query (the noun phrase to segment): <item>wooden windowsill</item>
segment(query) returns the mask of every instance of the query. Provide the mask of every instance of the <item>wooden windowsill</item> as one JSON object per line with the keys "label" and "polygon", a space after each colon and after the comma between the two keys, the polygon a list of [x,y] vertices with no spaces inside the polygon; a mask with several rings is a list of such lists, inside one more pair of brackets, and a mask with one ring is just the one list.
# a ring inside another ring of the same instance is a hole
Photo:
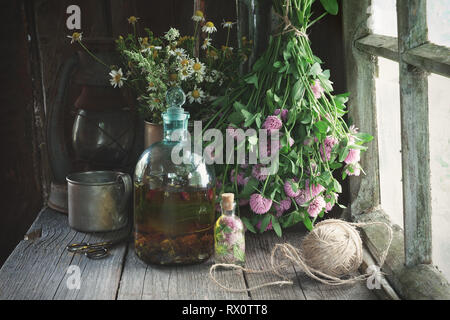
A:
{"label": "wooden windowsill", "polygon": [[[388,223],[393,228],[393,240],[385,264],[381,270],[386,273],[386,277],[392,286],[402,299],[427,299],[446,300],[450,299],[450,286],[447,280],[442,273],[435,266],[423,264],[413,267],[405,267],[404,241],[403,230],[397,225],[392,224],[387,214],[379,207],[366,212],[352,217],[355,222],[365,222],[380,221]],[[386,234],[384,229],[378,226],[361,227],[361,233],[366,246],[374,258],[379,262],[380,253],[386,248],[387,241]]]}
{"label": "wooden windowsill", "polygon": [[[406,51],[402,56],[403,61],[431,73],[435,73],[443,76],[450,77],[450,48],[444,46],[440,46],[432,43],[426,43],[415,48]],[[375,34],[370,34],[356,41],[355,45],[358,49],[375,56],[380,56],[397,62],[399,61],[398,38]]]}

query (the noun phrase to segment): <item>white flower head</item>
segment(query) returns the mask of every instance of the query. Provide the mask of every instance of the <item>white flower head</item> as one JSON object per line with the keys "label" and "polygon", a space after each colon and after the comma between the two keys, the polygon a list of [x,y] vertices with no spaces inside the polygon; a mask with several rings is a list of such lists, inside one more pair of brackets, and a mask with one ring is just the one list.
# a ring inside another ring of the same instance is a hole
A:
{"label": "white flower head", "polygon": [[205,74],[206,69],[205,65],[201,62],[200,62],[198,58],[196,58],[195,62],[193,62],[192,66],[191,66],[197,82],[202,82]]}
{"label": "white flower head", "polygon": [[220,71],[214,69],[214,70],[211,71],[211,73],[216,80],[221,76],[221,72],[218,72]]}
{"label": "white flower head", "polygon": [[151,92],[155,92],[157,89],[155,83],[152,81],[151,80],[148,84],[147,89],[147,91]]}
{"label": "white flower head", "polygon": [[171,28],[166,32],[164,37],[169,41],[173,41],[177,39],[180,35],[179,31],[175,28]]}
{"label": "white flower head", "polygon": [[183,58],[186,54],[185,50],[181,48],[177,48],[173,45],[168,45],[166,48],[166,50],[169,56],[174,56],[180,59],[181,58]]}
{"label": "white flower head", "polygon": [[186,55],[186,51],[182,48],[175,48],[177,49],[173,50],[173,55],[174,55],[179,59],[183,59]]}
{"label": "white flower head", "polygon": [[123,78],[123,73],[120,67],[119,70],[112,70],[109,74],[111,77],[110,81],[111,85],[115,88],[118,86],[120,89],[123,85],[123,81],[127,80],[124,76]]}
{"label": "white flower head", "polygon": [[151,53],[156,50],[160,50],[163,48],[160,46],[155,46],[148,43],[148,38],[143,38],[141,42],[140,40],[141,46],[141,52],[145,52],[150,54]]}
{"label": "white flower head", "polygon": [[195,86],[193,90],[188,92],[188,96],[189,102],[192,104],[194,102],[201,104],[205,98],[206,96],[203,90],[202,89]]}
{"label": "white flower head", "polygon": [[147,99],[149,108],[152,111],[160,109],[161,105],[161,99],[155,94],[151,95],[149,95],[149,99]]}
{"label": "white flower head", "polygon": [[181,68],[178,70],[179,74],[179,76],[178,74],[180,80],[183,81],[190,78],[192,76],[193,72],[192,68],[190,66],[186,66],[186,67]]}
{"label": "white flower head", "polygon": [[129,24],[135,25],[136,23],[140,18],[133,16],[129,16],[131,17],[127,18]]}
{"label": "white flower head", "polygon": [[152,49],[151,46],[145,46],[147,47],[143,47],[140,51],[143,53],[148,53],[148,54],[152,53]]}
{"label": "white flower head", "polygon": [[222,72],[217,71],[217,76],[216,81],[218,81],[219,86],[222,86],[225,79],[225,74]]}
{"label": "white flower head", "polygon": [[217,81],[220,77],[220,75],[219,71],[215,70],[212,70],[206,77],[205,75],[205,80],[210,83],[213,83]]}
{"label": "white flower head", "polygon": [[78,33],[80,32],[74,32],[71,37],[70,35],[66,36],[71,39],[71,44],[73,44],[75,42],[81,42],[82,38],[82,32]]}
{"label": "white flower head", "polygon": [[202,27],[202,31],[209,34],[213,33],[217,31],[216,27],[215,27],[213,22],[209,21]]}
{"label": "white flower head", "polygon": [[188,67],[192,67],[193,63],[194,65],[194,60],[188,57],[189,56],[185,56],[183,57],[177,61],[178,65],[178,70],[183,69]]}
{"label": "white flower head", "polygon": [[211,45],[211,40],[209,37],[204,40],[202,45],[201,48],[205,50]]}
{"label": "white flower head", "polygon": [[205,21],[204,15],[202,11],[198,10],[197,10],[192,17],[192,20],[196,22],[201,22]]}
{"label": "white flower head", "polygon": [[205,81],[209,83],[213,83],[215,81],[213,76],[210,74],[209,74],[205,76]]}
{"label": "white flower head", "polygon": [[181,81],[183,81],[191,77],[193,73],[192,65],[194,64],[194,61],[186,56],[184,56],[184,57],[178,60],[177,65],[178,76]]}
{"label": "white flower head", "polygon": [[223,28],[227,28],[232,29],[230,28],[234,27],[232,26],[238,22],[227,21],[223,21],[222,24]]}

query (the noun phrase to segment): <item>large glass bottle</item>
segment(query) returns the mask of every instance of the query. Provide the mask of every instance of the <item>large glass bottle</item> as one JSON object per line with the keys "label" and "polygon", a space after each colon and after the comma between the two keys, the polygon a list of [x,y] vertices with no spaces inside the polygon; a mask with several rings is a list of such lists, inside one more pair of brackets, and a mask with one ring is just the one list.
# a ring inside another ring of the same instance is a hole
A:
{"label": "large glass bottle", "polygon": [[168,110],[163,114],[164,130],[164,140],[152,145],[144,151],[136,166],[134,181],[135,185],[134,204],[135,251],[138,257],[147,263],[158,264],[188,264],[200,262],[209,258],[214,249],[213,229],[215,217],[215,181],[214,168],[206,164],[202,156],[191,152],[187,129],[189,114],[181,107],[185,101],[185,96],[181,88],[172,88],[167,93]]}

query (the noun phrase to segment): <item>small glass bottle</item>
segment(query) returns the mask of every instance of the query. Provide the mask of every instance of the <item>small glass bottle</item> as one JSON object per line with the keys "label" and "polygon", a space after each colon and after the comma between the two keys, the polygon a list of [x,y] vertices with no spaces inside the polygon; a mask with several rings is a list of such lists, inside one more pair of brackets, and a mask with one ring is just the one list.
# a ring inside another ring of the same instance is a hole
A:
{"label": "small glass bottle", "polygon": [[235,215],[235,210],[234,193],[223,193],[221,203],[222,214],[216,222],[214,233],[215,245],[215,262],[220,263],[235,264],[243,266],[245,263],[245,231],[244,226],[240,218]]}

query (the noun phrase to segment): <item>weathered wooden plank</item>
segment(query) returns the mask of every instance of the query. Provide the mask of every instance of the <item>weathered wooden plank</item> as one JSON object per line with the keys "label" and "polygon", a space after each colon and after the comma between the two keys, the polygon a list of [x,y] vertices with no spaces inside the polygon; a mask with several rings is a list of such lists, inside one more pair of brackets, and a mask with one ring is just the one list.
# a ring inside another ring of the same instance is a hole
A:
{"label": "weathered wooden plank", "polygon": [[377,206],[380,202],[380,189],[377,133],[378,135],[376,106],[375,99],[375,80],[374,78],[376,66],[376,58],[369,54],[355,48],[354,44],[356,40],[367,36],[370,32],[367,26],[368,13],[367,9],[371,5],[371,1],[367,0],[348,0],[342,1],[343,21],[344,47],[346,69],[347,89],[350,93],[348,106],[349,112],[349,116],[362,132],[366,132],[374,136],[375,138],[370,144],[368,151],[361,154],[361,164],[366,174],[359,177],[350,177],[349,181],[350,187],[350,196],[351,204],[349,213],[352,215],[357,215],[372,207]]}
{"label": "weathered wooden plank", "polygon": [[[405,243],[405,255],[407,267],[423,263],[431,263],[431,205],[430,172],[429,132],[428,91],[428,76],[426,72],[410,65],[401,59],[400,64],[400,93],[401,115],[402,155],[402,174],[404,217]],[[426,5],[426,0],[398,0],[397,5],[399,40],[399,50],[401,55],[413,48],[420,46],[427,42]]]}
{"label": "weathered wooden plank", "polygon": [[[34,240],[25,241],[21,241],[5,263],[0,271],[0,299],[52,299],[57,287],[55,285],[52,293],[50,287],[53,281],[49,281],[48,278],[53,272],[61,257],[69,266],[71,258],[62,255],[62,251],[57,248],[58,244],[63,242],[78,241],[82,241],[84,237],[80,235],[77,238],[75,231],[60,229],[59,227],[62,223],[63,216],[56,213],[43,210],[31,227],[29,231],[42,229],[42,233],[41,237]],[[51,214],[54,214],[54,219],[51,219]]]}
{"label": "weathered wooden plank", "polygon": [[[147,265],[138,259],[132,250],[134,246],[130,245],[119,289],[118,299],[243,299],[248,299],[247,293],[229,293],[213,284],[209,278],[209,269],[212,264],[211,260],[203,264],[191,266],[177,267],[162,267]],[[275,243],[286,242],[286,238],[279,239],[272,233],[267,233],[263,235],[254,235],[249,233],[246,240],[247,250],[247,268],[259,270],[270,268],[270,254]],[[307,283],[310,299],[374,299],[375,297],[363,284],[351,287],[337,289],[323,285],[316,294],[317,282],[306,279],[302,276],[301,280]],[[302,289],[303,285],[297,277],[298,271],[292,268],[291,276],[294,282],[294,286],[272,287],[263,288],[253,291],[249,294],[252,299],[293,299],[304,300],[305,296]],[[241,272],[218,270],[218,280],[227,286],[234,288],[245,288],[246,284]],[[269,273],[254,274],[245,273],[248,288],[263,283],[280,280],[279,278]],[[297,244],[302,234],[295,231],[293,238]]]}
{"label": "weathered wooden plank", "polygon": [[394,37],[387,36],[374,34],[371,34],[356,41],[355,44],[357,48],[370,54],[376,56],[380,56],[398,62],[399,57],[398,50],[398,39]]}
{"label": "weathered wooden plank", "polygon": [[35,178],[37,183],[42,188],[41,193],[44,199],[48,199],[50,183],[50,173],[48,153],[45,147],[45,100],[42,67],[42,61],[40,53],[40,47],[36,19],[35,1],[30,2],[24,2],[23,4],[26,17],[27,29],[29,36],[30,67],[33,91],[33,108],[34,114],[32,127],[34,132],[33,137],[33,154],[35,166]]}
{"label": "weathered wooden plank", "polygon": [[422,69],[428,72],[435,73],[443,76],[450,77],[450,48],[430,43],[425,43],[425,44],[407,51],[403,54],[402,59],[409,64],[413,65]]}
{"label": "weathered wooden plank", "polygon": [[[313,279],[312,279],[303,272],[300,267],[294,266],[295,271],[301,286],[304,295],[307,300],[374,300],[378,299],[374,292],[368,289],[365,281],[358,282],[352,285],[334,286],[325,285]],[[297,248],[299,248],[303,237],[307,234],[303,227],[301,229],[297,228],[293,230],[295,232],[287,232],[285,233],[287,241]],[[330,263],[334,263],[331,260]],[[358,275],[356,272],[354,275]]]}
{"label": "weathered wooden plank", "polygon": [[[403,53],[402,58],[403,61],[418,68],[431,73],[435,73],[443,76],[450,77],[450,49],[444,46],[440,46],[432,43],[427,43],[408,50]],[[371,34],[356,41],[355,44],[358,49],[375,56],[380,56],[395,61],[399,62],[398,42],[398,38],[382,35]]]}
{"label": "weathered wooden plank", "polygon": [[[144,283],[145,279],[145,274],[147,269],[147,265],[145,263],[138,259],[134,252],[134,244],[129,244],[127,255],[125,260],[124,267],[117,296],[117,299],[124,300],[140,300],[142,299]],[[162,288],[157,288],[153,288],[155,292],[158,291],[160,295],[164,294],[159,290]]]}
{"label": "weathered wooden plank", "polygon": [[[389,283],[384,275],[382,275],[380,283],[380,289],[375,288],[371,291],[381,300],[400,300],[400,298],[393,288]],[[360,272],[365,272],[370,266],[374,265],[378,265],[378,262],[374,259],[372,255],[367,248],[363,247],[363,262],[360,268]]]}
{"label": "weathered wooden plank", "polygon": [[[70,275],[66,274],[62,280],[53,298],[56,300],[91,300],[95,299],[102,300],[106,299],[111,300],[116,299],[117,293],[127,249],[126,244],[122,244],[112,249],[109,257],[103,259],[95,260],[89,259],[82,255],[74,255],[70,265],[77,265],[81,270],[81,285],[79,290],[69,290],[66,285],[67,280]],[[129,230],[124,229],[119,231],[103,234],[88,234],[84,241],[91,243],[106,241],[114,239],[118,239],[126,236]]]}
{"label": "weathered wooden plank", "polygon": [[[248,299],[247,293],[231,293],[224,290],[212,282],[209,276],[209,269],[213,263],[212,258],[203,264],[184,266],[164,266],[147,265],[138,258],[134,252],[133,244],[130,244],[125,263],[117,298],[119,299],[146,300],[176,300],[187,299],[200,300],[223,299]],[[220,283],[233,288],[246,288],[244,278],[241,271],[217,270],[216,274]]]}
{"label": "weathered wooden plank", "polygon": [[[426,43],[424,44],[405,51],[402,55],[402,60],[407,63],[425,71],[438,74],[443,76],[450,77],[450,49],[444,46],[440,46],[432,43]],[[399,62],[398,39],[399,38],[381,35],[371,34],[356,41],[355,44],[358,49],[375,56],[380,56],[395,61]]]}
{"label": "weathered wooden plank", "polygon": [[[67,217],[47,207],[40,214],[29,230],[43,229],[41,237],[34,240],[22,240],[0,270],[0,299],[114,299],[119,283],[123,259],[126,248],[125,244],[112,250],[111,256],[102,260],[89,260],[85,257],[68,253],[65,248],[69,243],[86,241],[95,242],[106,239],[114,239],[124,236],[127,230],[102,234],[86,234],[74,231],[68,226]],[[78,265],[81,270],[81,285],[79,290],[68,290],[66,283],[68,276],[67,271],[70,265]]]}
{"label": "weathered wooden plank", "polygon": [[[256,235],[248,232],[246,236],[246,268],[257,270],[267,270],[271,269],[270,258],[272,250],[276,243],[282,243],[286,242],[286,237],[278,238],[274,232],[268,232]],[[304,300],[305,297],[300,284],[296,276],[294,268],[288,268],[289,274],[285,274],[295,283],[292,285],[274,286],[261,288],[250,292],[251,299],[298,300]],[[277,281],[284,280],[270,272],[262,273],[250,273],[246,272],[245,275],[247,281],[248,287],[254,287],[266,283]]]}
{"label": "weathered wooden plank", "polygon": [[[356,222],[384,222],[392,226],[393,232],[393,240],[384,265],[382,269],[390,283],[395,289],[402,299],[429,299],[446,300],[450,299],[450,285],[441,272],[435,267],[431,265],[420,265],[416,267],[409,267],[405,266],[404,236],[403,231],[399,226],[391,224],[388,215],[378,208],[359,216]],[[384,250],[387,241],[384,229],[377,226],[369,226],[361,229],[364,242],[372,254],[373,258],[379,263],[379,258],[382,250]]]}
{"label": "weathered wooden plank", "polygon": [[[212,259],[203,264],[177,267],[160,267],[147,265],[139,260],[134,253],[133,244],[119,246],[113,250],[110,257],[100,260],[90,260],[83,256],[70,254],[64,249],[68,243],[88,241],[92,243],[103,240],[121,238],[129,231],[125,230],[102,234],[84,234],[70,229],[67,224],[67,217],[49,209],[44,209],[29,231],[42,230],[41,237],[33,240],[22,240],[0,271],[0,299],[174,299],[249,299],[249,297],[259,299],[305,299],[305,294],[308,299],[352,299],[357,293],[361,299],[371,298],[367,293],[350,288],[346,290],[326,288],[314,289],[318,284],[298,276],[298,270],[292,269],[293,286],[263,288],[252,292],[232,293],[225,291],[212,282],[209,277],[209,268],[213,263]],[[296,231],[295,235],[278,239],[272,232],[261,235],[247,235],[247,267],[254,269],[269,269],[269,258],[273,244],[291,239],[297,244],[302,234]],[[246,288],[246,279],[250,287],[269,281],[280,280],[269,274],[246,274],[244,279],[242,271],[218,270],[217,275],[219,281],[227,286],[235,288]],[[81,285],[79,290],[69,290],[66,284],[69,276],[67,271],[70,265],[77,265],[81,271]]]}

